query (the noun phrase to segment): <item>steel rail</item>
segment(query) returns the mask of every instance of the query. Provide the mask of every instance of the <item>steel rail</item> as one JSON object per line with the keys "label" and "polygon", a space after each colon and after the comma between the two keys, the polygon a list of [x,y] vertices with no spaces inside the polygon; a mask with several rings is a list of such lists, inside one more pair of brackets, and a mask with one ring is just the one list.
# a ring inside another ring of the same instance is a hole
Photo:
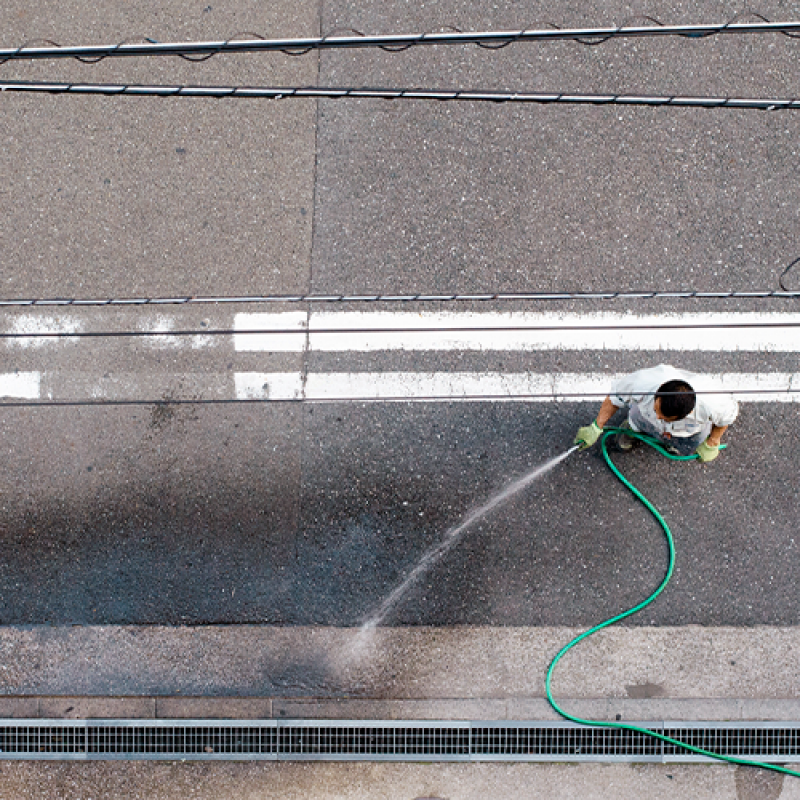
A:
{"label": "steel rail", "polygon": [[800,21],[764,22],[736,22],[682,25],[652,25],[603,27],[523,29],[514,31],[454,31],[399,34],[328,36],[273,39],[263,38],[234,39],[210,41],[160,42],[150,39],[140,42],[124,42],[102,45],[60,45],[49,43],[43,46],[29,45],[0,49],[0,60],[77,58],[92,59],[169,55],[190,56],[215,55],[219,53],[239,53],[364,48],[404,49],[415,46],[480,44],[494,46],[519,42],[545,42],[571,40],[608,40],[614,38],[631,38],[677,36],[687,38],[705,38],[710,36],[773,33],[800,34]]}
{"label": "steel rail", "polygon": [[[349,403],[408,403],[431,402],[507,402],[577,400],[596,400],[608,397],[608,391],[602,392],[554,392],[546,393],[504,394],[423,395],[415,396],[402,395],[373,397],[355,396],[327,397],[315,397],[297,396],[293,397],[231,398],[173,398],[106,400],[16,400],[0,401],[0,408],[57,407],[115,406],[225,405],[244,404],[316,404],[323,405]],[[800,395],[800,385],[796,388],[774,388],[707,390],[695,390],[696,395]],[[660,393],[665,395],[678,393]]]}
{"label": "steel rail", "polygon": [[323,335],[383,334],[452,333],[560,332],[583,331],[705,330],[751,329],[775,329],[800,328],[800,321],[737,322],[639,323],[608,325],[595,324],[577,325],[479,325],[398,327],[368,327],[316,328],[312,327],[288,328],[212,328],[164,330],[76,331],[19,331],[0,332],[0,339],[20,339],[123,338],[248,335],[291,335],[300,336]]}
{"label": "steel rail", "polygon": [[213,98],[268,99],[311,98],[339,99],[348,98],[360,99],[461,101],[476,102],[538,104],[622,105],[628,106],[748,109],[770,111],[788,109],[800,109],[800,99],[788,98],[751,98],[660,95],[585,94],[513,92],[436,89],[331,87],[273,87],[162,85],[66,83],[57,82],[7,81],[0,83],[0,92],[30,92],[42,94],[64,94],[114,96],[201,97]]}
{"label": "steel rail", "polygon": [[800,299],[800,291],[757,290],[753,291],[657,291],[546,292],[509,292],[441,294],[403,294],[395,293],[373,294],[306,294],[225,296],[200,296],[93,298],[42,298],[0,299],[0,308],[29,307],[115,307],[157,305],[223,304],[263,304],[396,303],[428,303],[510,301],[532,301],[539,302],[583,300],[656,299]]}

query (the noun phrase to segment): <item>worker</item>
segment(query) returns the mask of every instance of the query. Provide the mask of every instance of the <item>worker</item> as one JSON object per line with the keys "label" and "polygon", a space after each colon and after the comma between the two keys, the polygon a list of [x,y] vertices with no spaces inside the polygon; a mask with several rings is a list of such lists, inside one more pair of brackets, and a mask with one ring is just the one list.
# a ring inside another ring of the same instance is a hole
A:
{"label": "worker", "polygon": [[574,441],[582,450],[588,449],[599,439],[604,427],[619,409],[628,408],[628,415],[616,437],[616,446],[622,451],[629,451],[637,441],[625,431],[641,432],[655,438],[671,453],[684,456],[696,453],[702,463],[712,461],[718,456],[722,436],[737,416],[738,404],[731,395],[710,393],[697,395],[690,381],[695,383],[701,378],[666,364],[643,369],[618,379],[613,385],[610,393],[603,402],[595,420],[590,424],[579,429]]}

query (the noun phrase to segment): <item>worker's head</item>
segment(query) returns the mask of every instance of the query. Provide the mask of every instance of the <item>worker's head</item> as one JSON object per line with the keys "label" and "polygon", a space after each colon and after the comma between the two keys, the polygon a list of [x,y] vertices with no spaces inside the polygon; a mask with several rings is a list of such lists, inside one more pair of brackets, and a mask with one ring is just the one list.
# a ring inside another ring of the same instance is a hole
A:
{"label": "worker's head", "polygon": [[692,387],[683,380],[670,380],[661,385],[655,395],[654,402],[654,410],[659,418],[669,422],[673,422],[683,419],[691,413],[696,403],[696,396]]}

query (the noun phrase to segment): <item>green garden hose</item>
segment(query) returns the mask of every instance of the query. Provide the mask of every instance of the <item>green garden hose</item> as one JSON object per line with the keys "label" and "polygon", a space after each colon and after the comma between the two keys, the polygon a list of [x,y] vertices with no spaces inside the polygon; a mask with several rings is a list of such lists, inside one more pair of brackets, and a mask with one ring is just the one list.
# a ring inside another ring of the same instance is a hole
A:
{"label": "green garden hose", "polygon": [[[545,684],[547,700],[555,711],[567,720],[588,726],[625,730],[641,733],[700,755],[735,764],[762,768],[799,777],[800,772],[776,765],[728,756],[705,750],[677,740],[652,730],[620,722],[615,722],[583,719],[575,716],[562,709],[553,698],[551,684],[555,668],[564,655],[576,645],[593,634],[639,612],[655,600],[667,585],[673,573],[675,561],[675,548],[672,533],[660,513],[635,486],[622,475],[609,456],[606,442],[609,437],[620,432],[618,428],[606,428],[601,439],[601,450],[606,463],[614,474],[652,514],[661,526],[667,539],[669,554],[668,568],[660,584],[650,596],[635,606],[598,624],[574,638],[559,651],[552,661],[547,671]],[[667,452],[659,442],[649,436],[626,429],[624,432],[627,436],[641,440],[666,457],[672,460],[687,461],[696,459],[697,455],[677,456]]]}

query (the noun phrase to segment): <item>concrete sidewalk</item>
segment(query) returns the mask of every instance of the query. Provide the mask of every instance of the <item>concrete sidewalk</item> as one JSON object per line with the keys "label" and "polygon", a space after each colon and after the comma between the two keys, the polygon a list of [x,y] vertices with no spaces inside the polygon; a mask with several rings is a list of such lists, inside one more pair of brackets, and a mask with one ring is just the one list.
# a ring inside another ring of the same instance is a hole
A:
{"label": "concrete sidewalk", "polygon": [[[255,718],[410,719],[557,719],[545,700],[544,677],[551,659],[579,630],[563,628],[380,628],[368,634],[353,628],[242,626],[165,627],[128,626],[54,627],[0,628],[0,716],[52,718]],[[709,628],[689,626],[677,628],[619,628],[602,631],[567,654],[554,676],[554,693],[567,710],[589,718],[639,720],[800,720],[800,628]]]}
{"label": "concrete sidewalk", "polygon": [[800,781],[775,773],[766,773],[742,767],[666,765],[457,764],[193,763],[128,763],[53,764],[16,762],[4,765],[0,777],[0,798],[22,800],[41,798],[108,800],[122,798],[217,800],[311,800],[484,800],[491,797],[507,800],[530,800],[535,797],[550,800],[640,800],[647,797],[680,800],[799,800]]}
{"label": "concrete sidewalk", "polygon": [[[0,719],[114,719],[267,720],[272,718],[291,720],[440,720],[493,721],[512,720],[540,722],[560,719],[544,698],[516,698],[505,700],[482,698],[467,700],[378,700],[297,698],[293,700],[273,697],[223,698],[215,697],[20,696],[0,698]],[[584,700],[572,698],[558,698],[558,702],[572,714],[588,719],[659,724],[665,721],[715,722],[719,721],[794,722],[800,719],[800,700],[748,700],[728,698],[700,700],[688,698],[625,700]]]}

